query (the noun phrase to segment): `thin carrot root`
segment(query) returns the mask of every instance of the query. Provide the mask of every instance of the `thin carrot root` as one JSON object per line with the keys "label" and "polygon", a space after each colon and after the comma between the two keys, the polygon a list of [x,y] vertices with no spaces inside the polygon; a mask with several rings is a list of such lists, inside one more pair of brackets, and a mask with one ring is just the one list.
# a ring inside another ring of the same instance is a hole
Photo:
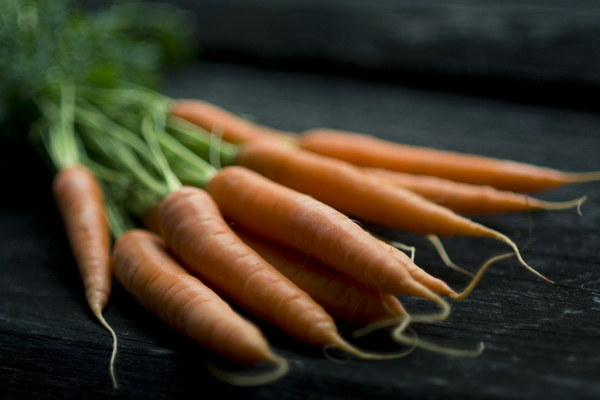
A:
{"label": "thin carrot root", "polygon": [[509,238],[505,235],[496,231],[492,231],[495,233],[494,237],[500,240],[511,247],[514,251],[514,253],[520,263],[528,270],[548,283],[555,284],[554,281],[546,277],[542,274],[536,270],[527,263],[525,261],[522,257],[520,251],[515,243]]}
{"label": "thin carrot root", "polygon": [[506,253],[495,256],[486,261],[479,269],[472,279],[467,287],[461,292],[457,294],[452,296],[452,300],[463,300],[471,293],[481,280],[483,276],[492,265],[500,261],[510,257],[514,257],[514,253],[510,252],[511,253]]}
{"label": "thin carrot root", "polygon": [[410,348],[401,352],[389,353],[377,353],[363,350],[349,343],[340,336],[336,342],[325,346],[323,349],[325,355],[330,359],[336,359],[329,352],[330,350],[335,349],[343,351],[350,355],[366,360],[385,360],[396,359],[404,357],[411,353],[414,348]]}
{"label": "thin carrot root", "polygon": [[258,373],[247,373],[228,371],[215,365],[213,362],[205,361],[204,364],[205,369],[210,373],[212,377],[230,385],[244,387],[265,385],[266,384],[274,382],[286,374],[289,370],[289,363],[283,358],[273,354],[272,361],[274,368]]}
{"label": "thin carrot root", "polygon": [[108,323],[105,319],[102,313],[101,308],[96,307],[96,308],[92,310],[95,316],[104,328],[111,334],[113,343],[110,361],[109,364],[109,371],[112,384],[113,388],[118,388],[118,383],[116,378],[115,367],[115,363],[118,346],[117,338],[116,334],[114,330]]}
{"label": "thin carrot root", "polygon": [[567,201],[559,202],[553,202],[541,200],[536,200],[533,204],[535,207],[546,210],[561,210],[573,208],[577,208],[577,212],[580,216],[582,215],[581,208],[582,204],[587,200],[587,196],[582,196],[582,197],[575,199]]}
{"label": "thin carrot root", "polygon": [[592,171],[594,172],[571,173],[564,173],[565,181],[569,183],[583,183],[592,182],[600,180],[600,171]]}
{"label": "thin carrot root", "polygon": [[474,349],[459,349],[447,346],[440,345],[419,339],[416,334],[412,337],[407,336],[405,332],[399,329],[394,331],[392,335],[394,339],[400,343],[424,349],[433,352],[455,357],[476,357],[480,355],[485,348],[483,342],[480,342],[478,347]]}
{"label": "thin carrot root", "polygon": [[440,257],[446,266],[456,271],[466,275],[473,276],[473,273],[456,264],[451,260],[444,247],[441,241],[437,235],[430,234],[425,236],[434,247],[438,253]]}
{"label": "thin carrot root", "polygon": [[372,235],[390,245],[400,250],[404,251],[409,252],[410,257],[411,261],[415,262],[416,249],[414,246],[410,246],[400,242],[389,239],[373,233],[371,233]]}

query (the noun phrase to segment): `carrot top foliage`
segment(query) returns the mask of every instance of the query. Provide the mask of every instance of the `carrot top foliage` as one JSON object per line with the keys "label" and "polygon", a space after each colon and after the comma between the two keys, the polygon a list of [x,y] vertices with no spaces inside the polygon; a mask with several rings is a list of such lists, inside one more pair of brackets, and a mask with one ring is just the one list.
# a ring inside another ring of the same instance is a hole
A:
{"label": "carrot top foliage", "polygon": [[[0,110],[1,140],[20,140],[22,132],[30,130],[32,121],[45,113],[40,109],[58,106],[60,102],[58,93],[64,85],[119,88],[126,84],[135,84],[157,89],[161,83],[162,69],[170,63],[180,60],[191,53],[193,25],[189,14],[164,4],[121,3],[95,11],[79,9],[71,0],[7,0],[0,2],[0,74]],[[55,122],[42,118],[48,126]]]}
{"label": "carrot top foliage", "polygon": [[[84,165],[98,175],[105,184],[112,182],[112,195],[124,197],[148,197],[148,194],[120,193],[134,181],[142,181],[151,192],[164,192],[161,186],[167,181],[159,179],[150,164],[158,164],[154,158],[138,159],[139,155],[131,152],[143,126],[156,125],[156,114],[166,115],[166,111],[150,96],[131,96],[133,92],[142,93],[161,87],[164,68],[189,56],[194,50],[192,35],[194,28],[192,16],[184,11],[166,4],[116,2],[110,6],[92,10],[78,7],[79,3],[69,0],[7,0],[0,2],[0,127],[0,137],[5,149],[28,142],[38,147],[52,169],[56,170],[76,164]],[[115,126],[118,133],[111,137],[102,131]],[[115,146],[122,146],[129,142],[128,150],[123,149],[115,158]],[[140,122],[150,113],[154,121],[145,125]],[[113,106],[100,108],[98,99]],[[132,134],[122,134],[128,128]],[[140,203],[139,199],[128,203]]]}

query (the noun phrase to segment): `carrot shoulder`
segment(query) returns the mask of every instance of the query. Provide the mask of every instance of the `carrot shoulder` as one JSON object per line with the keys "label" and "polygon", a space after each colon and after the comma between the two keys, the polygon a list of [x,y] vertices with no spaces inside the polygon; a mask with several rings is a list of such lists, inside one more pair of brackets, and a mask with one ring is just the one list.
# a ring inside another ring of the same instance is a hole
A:
{"label": "carrot shoulder", "polygon": [[349,162],[361,166],[387,169],[415,174],[436,176],[456,181],[482,185],[489,185],[499,189],[520,192],[533,192],[557,187],[566,184],[596,180],[600,180],[600,172],[582,173],[568,173],[552,169],[519,162],[476,155],[401,144],[384,140],[370,135],[331,129],[312,129],[302,133],[298,139],[299,146],[310,151]]}
{"label": "carrot shoulder", "polygon": [[264,383],[278,378],[287,371],[287,363],[272,351],[266,339],[255,325],[238,314],[211,289],[190,274],[170,255],[164,242],[158,235],[147,231],[134,229],[122,235],[116,243],[112,256],[112,263],[117,279],[129,293],[145,307],[178,332],[207,348],[231,360],[244,364],[272,363],[277,366],[275,370],[260,376],[228,376],[227,380],[232,384],[243,385]]}
{"label": "carrot shoulder", "polygon": [[232,143],[239,143],[254,140],[273,140],[274,137],[283,138],[291,137],[291,133],[277,130],[261,125],[255,124],[211,103],[195,99],[183,99],[174,102],[170,109],[170,114],[193,123],[207,131],[215,133],[219,135],[226,141]]}

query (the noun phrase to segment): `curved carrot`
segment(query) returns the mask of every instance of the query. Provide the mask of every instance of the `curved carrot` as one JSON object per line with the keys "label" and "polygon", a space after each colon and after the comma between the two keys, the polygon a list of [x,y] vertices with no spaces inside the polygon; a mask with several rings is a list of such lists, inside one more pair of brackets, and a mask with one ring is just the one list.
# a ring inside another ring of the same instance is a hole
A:
{"label": "curved carrot", "polygon": [[116,352],[117,339],[114,331],[104,319],[102,312],[108,302],[111,291],[112,279],[110,264],[110,250],[111,240],[101,187],[95,176],[82,166],[76,165],[61,169],[53,180],[53,194],[64,224],[69,242],[83,283],[86,300],[94,315],[113,337],[113,348],[110,365],[110,370],[113,386],[117,386],[114,370],[114,363]]}
{"label": "curved carrot", "polygon": [[499,189],[520,192],[533,192],[557,187],[566,184],[581,182],[600,180],[600,172],[580,173],[569,173],[519,162],[456,152],[439,150],[425,147],[405,145],[388,141],[369,135],[331,129],[312,129],[302,133],[298,139],[299,146],[307,150],[346,161],[359,166],[380,168],[422,175],[436,176],[461,182],[483,185],[489,185]]}
{"label": "curved carrot", "polygon": [[243,241],[280,272],[307,293],[329,313],[333,318],[357,324],[371,324],[376,321],[407,317],[406,311],[396,296],[381,293],[365,287],[359,283],[318,264],[297,252],[292,251],[252,234],[246,230],[238,228],[234,223],[232,229]]}
{"label": "curved carrot", "polygon": [[[183,187],[171,193],[161,202],[159,210],[159,221],[162,234],[169,247],[180,258],[187,269],[211,286],[219,293],[258,317],[276,326],[293,337],[305,343],[324,347],[333,346],[359,357],[373,359],[388,358],[388,356],[365,353],[349,344],[341,337],[331,316],[307,294],[263,259],[254,251],[239,239],[224,220],[217,205],[208,193],[199,188]],[[232,198],[229,202],[238,203],[240,199]]]}
{"label": "curved carrot", "polygon": [[127,232],[120,237],[116,243],[112,255],[112,263],[116,277],[123,287],[145,307],[178,332],[207,348],[231,360],[244,364],[272,363],[278,368],[264,375],[258,376],[227,376],[226,381],[238,385],[262,384],[278,378],[288,370],[286,361],[273,352],[264,336],[256,326],[239,315],[211,289],[187,272],[169,253],[164,242],[158,235],[145,231],[136,229]]}
{"label": "curved carrot", "polygon": [[367,172],[388,180],[393,183],[417,193],[430,200],[463,214],[488,214],[540,210],[558,210],[579,207],[586,200],[585,196],[575,200],[560,202],[551,202],[538,199],[519,193],[495,189],[491,186],[470,184],[432,176],[411,174],[379,168],[364,167]]}
{"label": "curved carrot", "polygon": [[503,234],[457,214],[451,210],[426,199],[415,193],[369,174],[353,165],[340,160],[273,142],[258,141],[245,143],[241,148],[235,163],[256,171],[274,181],[298,191],[309,195],[349,215],[367,220],[393,228],[421,234],[430,234],[447,237],[458,236],[489,237],[500,241],[510,246],[523,266],[546,281],[550,281],[531,267],[523,260],[515,243]]}
{"label": "curved carrot", "polygon": [[291,133],[277,130],[264,126],[255,124],[211,103],[195,99],[183,100],[174,101],[170,109],[170,114],[189,121],[197,125],[210,132],[214,132],[221,136],[225,141],[232,143],[238,143],[253,140],[273,140],[273,137],[286,138],[291,137]]}

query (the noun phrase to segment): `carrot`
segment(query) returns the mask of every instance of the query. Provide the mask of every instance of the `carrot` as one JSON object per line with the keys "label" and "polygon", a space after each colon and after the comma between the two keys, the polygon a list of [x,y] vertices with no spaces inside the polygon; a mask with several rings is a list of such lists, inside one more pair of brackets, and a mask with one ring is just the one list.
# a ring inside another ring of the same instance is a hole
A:
{"label": "carrot", "polygon": [[[353,333],[353,337],[360,337],[379,329],[395,326],[391,334],[392,338],[400,343],[410,346],[408,352],[417,347],[444,354],[461,357],[471,357],[479,355],[484,348],[480,345],[476,350],[455,349],[421,340],[414,336],[409,336],[404,333],[411,322],[429,322],[431,318],[419,316],[413,317],[407,313],[398,298],[364,288],[361,284],[336,273],[307,259],[307,257],[275,245],[271,241],[264,240],[233,224],[233,229],[240,238],[272,265],[310,295],[330,313],[334,318],[364,325]],[[455,296],[456,299],[464,299],[478,283],[474,280],[464,292]],[[482,275],[489,266],[484,266],[478,275]]]}
{"label": "carrot", "polygon": [[254,324],[243,318],[237,313],[211,289],[187,272],[169,253],[163,240],[156,234],[135,228],[123,234],[116,243],[112,255],[112,264],[116,277],[123,287],[145,307],[178,332],[205,347],[229,359],[242,364],[273,363],[277,368],[264,374],[247,376],[243,375],[223,374],[214,370],[210,370],[220,378],[232,384],[244,386],[262,384],[275,380],[287,372],[288,368],[287,362],[273,352],[264,336]]}
{"label": "carrot", "polygon": [[[331,316],[307,294],[268,263],[237,237],[223,218],[217,205],[209,194],[202,189],[190,187],[183,187],[170,193],[160,204],[158,213],[161,232],[170,249],[180,258],[187,269],[212,287],[220,294],[256,316],[276,326],[296,339],[308,344],[327,348],[333,346],[361,358],[376,359],[395,357],[389,355],[371,354],[360,350],[351,345],[341,337]],[[230,198],[229,203],[244,203],[242,199]],[[215,181],[214,177],[209,184]]]}
{"label": "carrot", "polygon": [[522,258],[520,252],[515,243],[502,233],[468,219],[413,192],[371,175],[355,166],[340,160],[273,142],[258,141],[247,143],[241,147],[235,163],[256,171],[274,181],[298,191],[309,195],[349,215],[394,228],[420,234],[429,234],[446,237],[455,236],[468,236],[494,238],[510,246],[523,266],[544,280],[551,281],[529,266]]}
{"label": "carrot", "polygon": [[396,296],[381,293],[365,287],[361,284],[327,268],[290,249],[278,246],[272,242],[259,237],[233,224],[232,229],[243,241],[280,272],[312,297],[334,318],[357,324],[370,324],[376,321],[396,318],[400,319],[407,316],[406,311]]}
{"label": "carrot", "polygon": [[422,276],[423,281],[417,282],[406,269],[414,264],[408,256],[390,246],[384,248],[382,243],[364,230],[349,218],[331,207],[311,197],[279,184],[245,168],[237,166],[231,166],[223,169],[208,182],[206,189],[214,199],[225,218],[238,224],[254,233],[307,254],[329,267],[352,277],[366,286],[385,293],[398,295],[403,294],[425,298],[437,303],[445,309],[445,303],[429,287],[435,287],[447,295],[454,293],[444,282],[426,274]]}
{"label": "carrot", "polygon": [[421,175],[430,175],[461,182],[492,186],[498,189],[520,192],[533,192],[558,187],[566,184],[600,180],[600,172],[578,173],[568,173],[556,170],[513,161],[494,158],[389,142],[369,135],[330,129],[314,129],[303,132],[297,140],[301,148],[342,160],[361,166],[387,169]]}
{"label": "carrot", "polygon": [[277,130],[261,125],[255,124],[247,120],[243,119],[224,109],[208,102],[194,99],[184,100],[183,99],[174,102],[171,106],[170,111],[171,115],[184,119],[197,125],[210,132],[218,133],[225,141],[232,143],[238,143],[253,140],[271,140],[275,137],[282,138],[291,138],[292,133]]}
{"label": "carrot", "polygon": [[449,208],[458,213],[476,215],[539,210],[558,210],[579,207],[586,200],[585,196],[574,200],[562,202],[548,202],[515,192],[498,190],[491,186],[470,184],[432,176],[410,174],[386,169],[364,167],[368,173],[381,177],[412,191],[432,201]]}
{"label": "carrot", "polygon": [[104,206],[102,190],[94,175],[85,168],[78,165],[73,165],[60,170],[55,177],[53,183],[53,191],[56,203],[61,215],[67,234],[84,286],[86,300],[93,314],[112,336],[113,340],[113,349],[110,364],[110,374],[114,388],[118,386],[114,371],[114,364],[117,347],[117,340],[115,332],[106,321],[102,313],[108,301],[111,290],[110,247],[111,241],[107,218]]}

